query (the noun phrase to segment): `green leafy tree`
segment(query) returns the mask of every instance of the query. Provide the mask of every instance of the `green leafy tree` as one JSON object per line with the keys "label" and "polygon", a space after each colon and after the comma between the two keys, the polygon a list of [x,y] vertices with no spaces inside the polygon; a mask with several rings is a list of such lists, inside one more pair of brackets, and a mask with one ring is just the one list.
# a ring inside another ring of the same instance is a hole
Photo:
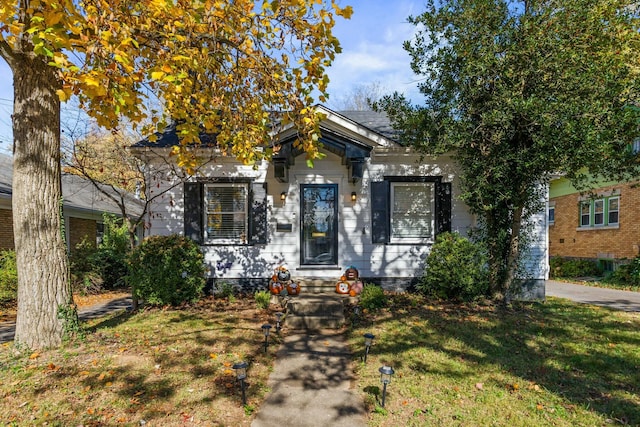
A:
{"label": "green leafy tree", "polygon": [[583,179],[586,171],[612,175],[635,167],[629,145],[639,134],[639,106],[640,38],[637,0],[532,0],[518,1],[496,0],[429,0],[424,14],[408,18],[418,29],[414,40],[405,42],[414,72],[425,77],[419,88],[425,98],[425,105],[415,106],[399,94],[386,97],[376,106],[387,111],[396,127],[404,131],[406,142],[429,154],[452,153],[459,165],[462,190],[460,196],[480,219],[489,254],[490,282],[494,296],[507,296],[516,280],[527,220],[540,209],[545,182],[552,173],[564,173],[576,181]]}
{"label": "green leafy tree", "polygon": [[[180,145],[174,149],[180,166],[192,171],[198,161],[187,147],[198,143],[201,129],[216,134],[220,149],[248,164],[271,155],[269,111],[283,111],[282,120],[294,122],[300,131],[296,145],[307,154],[308,161],[319,157],[319,115],[309,106],[314,104],[314,92],[322,103],[326,100],[328,79],[325,71],[341,48],[332,31],[336,15],[349,17],[353,9],[314,0],[265,1],[239,0],[230,1],[112,0],[46,0],[34,1],[0,0],[0,54],[12,69],[14,89],[13,133],[14,137],[13,216],[19,285],[15,342],[32,348],[53,347],[61,344],[65,323],[74,309],[68,278],[68,262],[61,229],[60,102],[77,95],[81,105],[103,128],[117,129],[123,118],[130,123],[145,122],[162,129],[170,117],[179,123]],[[145,109],[145,99],[151,93],[162,102],[163,112]]]}

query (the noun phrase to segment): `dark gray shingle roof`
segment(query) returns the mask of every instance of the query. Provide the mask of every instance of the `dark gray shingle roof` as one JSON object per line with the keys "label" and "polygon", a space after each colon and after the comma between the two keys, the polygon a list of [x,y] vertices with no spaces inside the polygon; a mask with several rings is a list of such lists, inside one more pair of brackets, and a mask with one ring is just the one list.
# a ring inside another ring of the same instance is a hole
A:
{"label": "dark gray shingle roof", "polygon": [[[69,208],[88,211],[113,213],[114,214],[120,215],[120,210],[116,204],[92,185],[90,181],[82,177],[75,175],[62,173],[62,187],[64,206]],[[13,159],[8,156],[0,154],[0,194],[11,195],[12,183],[12,175]],[[143,210],[143,202],[137,199],[129,193],[125,193],[126,202],[129,214],[137,216],[141,214]],[[113,194],[112,190],[107,188],[106,190]]]}
{"label": "dark gray shingle roof", "polygon": [[349,111],[339,111],[337,113],[357,123],[362,126],[367,128],[397,142],[398,140],[398,131],[393,128],[387,115],[383,112],[369,111],[360,111],[353,110]]}
{"label": "dark gray shingle roof", "polygon": [[[380,134],[394,141],[398,142],[398,131],[394,130],[388,117],[385,113],[373,111],[338,111],[336,113],[370,130]],[[132,148],[150,147],[167,148],[180,144],[176,130],[175,123],[168,126],[163,132],[154,134],[158,137],[155,143],[146,138],[132,145]],[[200,133],[200,138],[204,146],[215,146],[216,142],[215,135]]]}

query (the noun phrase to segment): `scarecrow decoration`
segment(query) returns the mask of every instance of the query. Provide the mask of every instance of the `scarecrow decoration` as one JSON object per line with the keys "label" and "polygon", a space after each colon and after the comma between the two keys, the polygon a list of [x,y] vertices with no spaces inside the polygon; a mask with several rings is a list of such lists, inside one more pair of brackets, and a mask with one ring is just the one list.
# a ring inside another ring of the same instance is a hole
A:
{"label": "scarecrow decoration", "polygon": [[347,294],[353,297],[359,295],[362,291],[363,287],[363,283],[359,278],[359,273],[357,269],[353,266],[349,266],[341,276],[339,280],[336,285],[336,292],[339,294]]}

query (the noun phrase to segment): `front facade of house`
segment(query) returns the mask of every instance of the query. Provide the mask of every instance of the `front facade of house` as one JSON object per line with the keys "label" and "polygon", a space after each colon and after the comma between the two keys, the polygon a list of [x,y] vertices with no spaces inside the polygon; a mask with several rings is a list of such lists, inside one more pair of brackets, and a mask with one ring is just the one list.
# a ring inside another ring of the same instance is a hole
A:
{"label": "front facade of house", "polygon": [[[450,157],[422,158],[396,142],[384,116],[373,112],[353,112],[337,113],[320,107],[327,117],[321,125],[324,159],[315,161],[313,169],[307,166],[303,156],[292,147],[295,131],[289,128],[280,135],[281,149],[271,162],[264,162],[254,168],[223,157],[217,157],[186,182],[176,186],[151,207],[148,222],[150,234],[181,233],[199,242],[204,251],[212,280],[237,282],[254,287],[264,285],[276,267],[287,266],[293,277],[302,281],[316,279],[337,279],[347,267],[355,267],[365,281],[377,283],[388,289],[404,290],[423,273],[425,259],[438,233],[452,230],[465,236],[476,223],[465,205],[457,199],[456,167]],[[546,272],[546,234],[543,234],[531,265],[538,292]],[[175,181],[168,176],[164,186],[175,186]],[[153,167],[154,160],[150,157],[149,166]]]}
{"label": "front facade of house", "polygon": [[601,182],[593,190],[582,193],[573,187],[567,179],[560,178],[551,182],[549,206],[549,250],[550,256],[587,259],[601,262],[605,268],[613,268],[616,264],[635,257],[640,253],[640,223],[636,214],[640,209],[640,189],[637,182]]}

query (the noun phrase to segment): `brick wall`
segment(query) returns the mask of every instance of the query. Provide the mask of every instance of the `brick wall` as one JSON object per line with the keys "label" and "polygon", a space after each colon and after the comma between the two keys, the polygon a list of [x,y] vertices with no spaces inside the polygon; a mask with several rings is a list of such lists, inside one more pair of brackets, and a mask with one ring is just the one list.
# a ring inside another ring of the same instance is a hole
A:
{"label": "brick wall", "polygon": [[555,223],[549,226],[549,256],[560,256],[598,259],[603,258],[613,259],[632,258],[638,255],[640,251],[640,188],[634,188],[634,184],[621,184],[598,189],[595,193],[603,193],[614,190],[619,191],[620,197],[619,228],[604,228],[592,227],[582,230],[578,230],[579,220],[579,208],[580,194],[576,193],[551,199],[550,202],[555,203]]}
{"label": "brick wall", "polygon": [[12,218],[12,210],[8,209],[0,209],[0,250],[13,249],[15,248],[14,243],[13,233]]}
{"label": "brick wall", "polygon": [[79,242],[80,243],[86,237],[88,241],[93,243],[95,245],[96,241],[97,231],[96,221],[94,220],[82,219],[71,217],[68,224],[69,230],[69,247],[73,250]]}

